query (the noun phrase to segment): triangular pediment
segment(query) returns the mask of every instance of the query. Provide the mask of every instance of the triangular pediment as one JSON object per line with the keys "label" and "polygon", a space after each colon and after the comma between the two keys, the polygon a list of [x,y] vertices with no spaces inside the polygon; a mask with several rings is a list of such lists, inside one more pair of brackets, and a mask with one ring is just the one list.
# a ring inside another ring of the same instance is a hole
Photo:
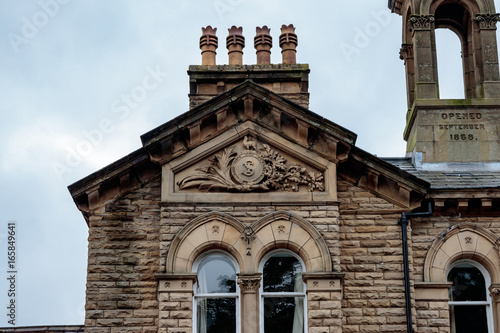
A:
{"label": "triangular pediment", "polygon": [[263,202],[273,202],[336,201],[335,173],[336,165],[330,161],[250,121],[246,121],[236,128],[227,131],[197,147],[191,151],[163,165],[162,201],[173,202],[195,201],[212,202]]}
{"label": "triangular pediment", "polygon": [[340,126],[250,81],[247,81],[193,109],[157,128],[141,136],[144,147],[154,161],[163,164],[187,152],[248,120],[293,142],[324,157],[337,163],[346,159],[350,149],[355,143],[357,135]]}

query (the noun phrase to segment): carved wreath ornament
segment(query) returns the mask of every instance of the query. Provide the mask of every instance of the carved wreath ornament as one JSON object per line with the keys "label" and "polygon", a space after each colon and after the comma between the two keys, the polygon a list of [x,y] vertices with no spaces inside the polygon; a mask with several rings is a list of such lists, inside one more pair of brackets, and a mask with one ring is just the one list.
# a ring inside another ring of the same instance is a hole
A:
{"label": "carved wreath ornament", "polygon": [[211,165],[207,167],[197,168],[200,173],[188,176],[178,182],[179,190],[196,187],[201,190],[241,192],[278,190],[283,191],[299,191],[301,185],[307,186],[309,191],[324,191],[324,178],[322,174],[307,171],[305,167],[297,163],[287,164],[285,159],[275,150],[265,143],[257,152],[256,141],[246,135],[243,141],[245,149],[241,153],[234,152],[235,146],[225,149],[221,155],[216,155],[210,160]]}

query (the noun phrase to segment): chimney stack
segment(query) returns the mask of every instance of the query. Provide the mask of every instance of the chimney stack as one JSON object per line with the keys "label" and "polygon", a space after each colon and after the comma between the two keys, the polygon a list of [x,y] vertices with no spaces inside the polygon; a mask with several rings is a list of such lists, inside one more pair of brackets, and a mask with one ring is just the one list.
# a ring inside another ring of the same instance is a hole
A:
{"label": "chimney stack", "polygon": [[295,27],[291,24],[287,26],[282,24],[281,30],[280,41],[280,46],[282,49],[282,59],[283,64],[296,64],[296,49],[298,42],[297,36],[295,33]]}
{"label": "chimney stack", "polygon": [[217,28],[212,28],[210,25],[205,28],[202,28],[202,35],[200,38],[200,48],[202,51],[202,65],[216,65],[216,50],[218,46],[218,38],[216,35]]}
{"label": "chimney stack", "polygon": [[227,50],[228,48],[229,65],[243,65],[242,55],[243,57],[243,49],[245,45],[245,39],[242,33],[242,27],[232,26],[229,30],[228,28],[229,34],[226,41]]}
{"label": "chimney stack", "polygon": [[256,50],[257,60],[257,64],[271,64],[271,56],[272,38],[270,34],[271,29],[266,26],[261,27],[263,28],[257,27],[256,30],[256,35],[254,39],[254,45]]}

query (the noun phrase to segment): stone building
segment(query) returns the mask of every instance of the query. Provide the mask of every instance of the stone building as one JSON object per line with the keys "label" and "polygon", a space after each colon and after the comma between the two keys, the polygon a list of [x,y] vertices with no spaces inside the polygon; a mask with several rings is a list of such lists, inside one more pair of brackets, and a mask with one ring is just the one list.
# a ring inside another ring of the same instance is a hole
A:
{"label": "stone building", "polygon": [[[500,332],[500,159],[500,79],[496,39],[497,15],[492,0],[389,0],[389,8],[404,18],[402,54],[406,70],[408,94],[408,114],[404,137],[408,144],[406,158],[381,159],[358,148],[354,133],[308,110],[308,65],[296,63],[297,37],[294,26],[282,26],[279,42],[282,52],[282,64],[270,64],[270,52],[273,41],[268,27],[258,28],[254,41],[257,54],[257,65],[242,65],[242,53],[246,42],[241,28],[232,27],[226,40],[230,64],[218,65],[215,58],[218,42],[215,28],[203,28],[200,43],[203,64],[189,67],[190,110],[141,136],[142,148],[68,187],[89,228],[89,246],[85,330],[90,333],[285,332]],[[444,100],[439,97],[434,29],[449,28],[461,38],[466,100]]]}

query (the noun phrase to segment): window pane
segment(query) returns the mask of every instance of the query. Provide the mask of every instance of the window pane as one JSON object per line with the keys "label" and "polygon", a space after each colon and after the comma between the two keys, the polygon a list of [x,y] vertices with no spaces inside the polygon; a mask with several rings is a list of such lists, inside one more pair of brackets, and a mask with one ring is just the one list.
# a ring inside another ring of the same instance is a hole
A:
{"label": "window pane", "polygon": [[232,298],[203,298],[198,300],[197,307],[197,315],[198,325],[197,332],[200,333],[236,333],[236,299]]}
{"label": "window pane", "polygon": [[231,293],[236,292],[236,272],[234,266],[228,258],[222,255],[212,255],[202,260],[198,270],[198,293]]}
{"label": "window pane", "polygon": [[487,333],[488,331],[487,325],[486,306],[451,306],[450,309],[451,314],[452,332],[457,333]]}
{"label": "window pane", "polygon": [[304,310],[304,304],[303,297],[264,297],[264,331],[271,333],[304,333],[304,320],[303,316]]}
{"label": "window pane", "polygon": [[263,271],[263,288],[264,292],[303,292],[302,269],[300,262],[293,256],[285,254],[279,254],[274,256],[273,256],[264,264]]}
{"label": "window pane", "polygon": [[453,285],[450,291],[451,295],[450,296],[451,301],[486,301],[486,290],[485,281],[483,275],[476,267],[470,266],[465,267],[457,266],[451,270],[448,276],[448,281],[453,282]]}

